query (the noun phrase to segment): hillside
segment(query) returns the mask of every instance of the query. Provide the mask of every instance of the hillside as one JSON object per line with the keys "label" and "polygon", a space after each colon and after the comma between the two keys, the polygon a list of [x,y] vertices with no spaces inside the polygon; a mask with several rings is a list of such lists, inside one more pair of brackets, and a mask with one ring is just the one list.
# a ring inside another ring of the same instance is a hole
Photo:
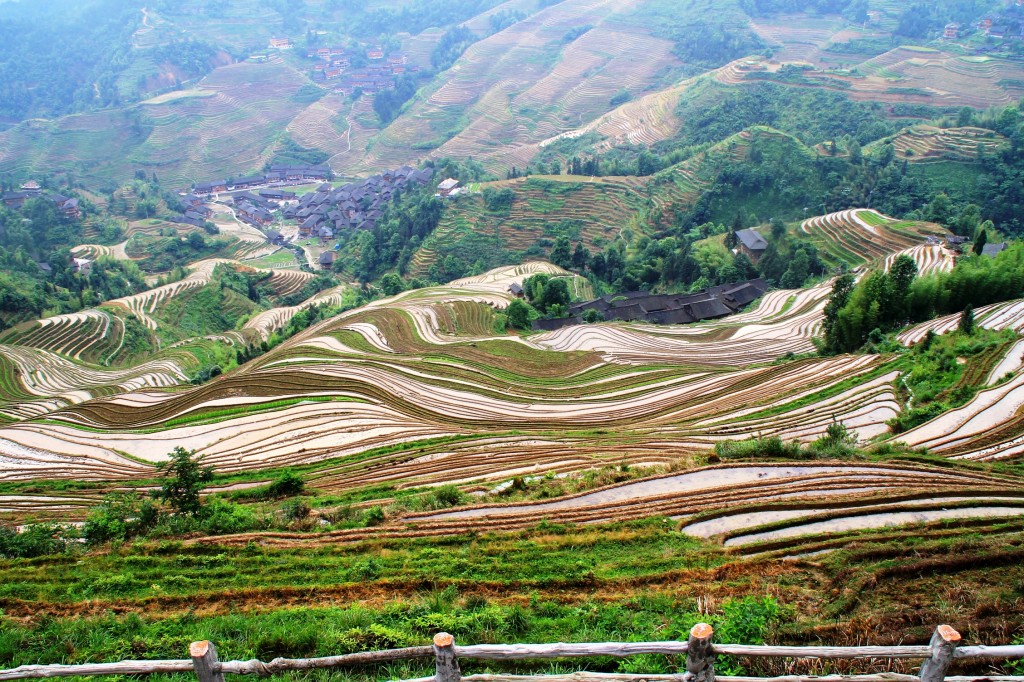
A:
{"label": "hillside", "polygon": [[[373,94],[355,100],[328,84],[312,84],[311,63],[296,50],[270,53],[262,63],[244,62],[243,52],[265,53],[267,41],[279,33],[294,34],[296,26],[325,22],[327,39],[362,41],[380,19],[377,8],[336,8],[323,15],[301,2],[291,11],[242,0],[230,0],[218,15],[195,6],[148,8],[132,38],[132,55],[140,60],[121,76],[121,81],[144,82],[148,68],[174,75],[175,69],[146,56],[147,50],[182,51],[183,40],[212,51],[196,77],[178,76],[122,105],[50,120],[30,119],[0,132],[0,171],[21,177],[42,173],[70,173],[95,188],[123,182],[139,167],[183,186],[196,179],[244,175],[297,148],[328,162],[342,176],[364,175],[423,159],[474,158],[499,177],[514,167],[523,169],[557,141],[585,140],[584,149],[599,152],[624,144],[653,144],[674,137],[686,121],[686,94],[694,84],[709,79],[732,88],[766,83],[838,93],[858,101],[885,102],[890,116],[923,115],[912,107],[940,110],[966,105],[979,108],[1006,105],[1023,96],[1021,66],[998,50],[975,56],[957,46],[910,40],[893,49],[892,8],[883,8],[881,23],[861,27],[839,16],[749,14],[730,2],[712,12],[703,0],[668,6],[661,0],[564,0],[538,9],[515,2],[451,7],[432,21],[413,13],[401,20],[393,39],[417,74],[415,96],[397,110],[393,121],[381,121],[373,110]],[[449,21],[464,20],[473,38],[450,67],[433,74],[431,62]],[[688,43],[694,31],[725,40]],[[502,15],[515,19],[495,33],[491,20]],[[113,128],[123,132],[110,140]]]}

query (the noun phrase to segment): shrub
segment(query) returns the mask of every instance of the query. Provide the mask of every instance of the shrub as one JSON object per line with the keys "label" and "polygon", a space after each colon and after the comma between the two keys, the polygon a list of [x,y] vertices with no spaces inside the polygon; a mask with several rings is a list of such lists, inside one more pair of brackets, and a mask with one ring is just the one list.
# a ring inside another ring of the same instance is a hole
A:
{"label": "shrub", "polygon": [[847,457],[855,453],[855,448],[858,438],[856,432],[849,431],[843,423],[834,420],[827,428],[825,434],[811,444],[810,449],[821,456],[828,457]]}
{"label": "shrub", "polygon": [[100,505],[91,510],[82,529],[83,535],[88,545],[98,545],[114,540],[124,541],[146,533],[154,527],[158,520],[158,511],[151,501],[141,498],[135,493],[114,493],[106,496]]}
{"label": "shrub", "polygon": [[269,497],[281,497],[292,496],[300,494],[305,491],[305,482],[301,477],[289,470],[285,470],[272,482],[267,487],[266,491]]}
{"label": "shrub", "polygon": [[768,457],[777,458],[801,459],[809,457],[808,453],[803,452],[798,442],[785,443],[779,436],[763,437],[754,438],[741,441],[719,441],[715,446],[715,454],[724,459],[764,458]]}
{"label": "shrub", "polygon": [[429,494],[427,500],[428,509],[442,509],[462,505],[466,503],[467,497],[456,485],[444,485],[436,489]]}
{"label": "shrub", "polygon": [[68,528],[51,523],[29,525],[22,533],[10,527],[0,526],[0,558],[27,558],[64,553],[69,547],[69,541],[73,535]]}
{"label": "shrub", "polygon": [[310,506],[303,501],[299,500],[292,500],[285,504],[281,511],[284,518],[289,521],[298,521],[307,518],[311,512]]}
{"label": "shrub", "polygon": [[368,509],[363,516],[363,526],[370,527],[379,525],[385,522],[385,516],[382,506],[377,505]]}

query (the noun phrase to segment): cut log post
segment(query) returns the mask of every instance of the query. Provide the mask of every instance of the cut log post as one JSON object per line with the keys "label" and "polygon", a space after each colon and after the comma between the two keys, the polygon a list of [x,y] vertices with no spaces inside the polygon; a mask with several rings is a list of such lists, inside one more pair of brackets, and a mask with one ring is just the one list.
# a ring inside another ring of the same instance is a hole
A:
{"label": "cut log post", "polygon": [[212,642],[204,640],[191,643],[189,652],[193,662],[195,672],[199,682],[225,682],[225,678],[219,667],[219,661],[216,649]]}
{"label": "cut log post", "polygon": [[454,637],[448,633],[440,632],[433,637],[433,645],[435,656],[436,669],[435,682],[461,682],[461,673],[455,652]]}
{"label": "cut log post", "polygon": [[955,650],[961,640],[961,636],[953,627],[946,625],[939,625],[933,635],[930,642],[931,655],[923,663],[920,673],[921,682],[944,682],[947,671],[955,657]]}
{"label": "cut log post", "polygon": [[714,667],[714,653],[712,645],[713,628],[709,624],[699,623],[692,628],[689,634],[686,667],[687,671],[684,679],[688,682],[714,682],[715,678]]}

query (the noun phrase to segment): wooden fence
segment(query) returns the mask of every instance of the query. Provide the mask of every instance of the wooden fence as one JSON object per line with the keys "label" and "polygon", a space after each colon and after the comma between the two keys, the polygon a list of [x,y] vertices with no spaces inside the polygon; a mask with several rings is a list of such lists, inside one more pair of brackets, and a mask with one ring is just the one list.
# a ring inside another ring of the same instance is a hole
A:
{"label": "wooden fence", "polygon": [[[694,626],[687,641],[619,643],[569,643],[456,646],[452,635],[441,632],[434,637],[433,645],[308,659],[275,659],[267,663],[257,660],[220,662],[214,644],[205,640],[190,644],[189,659],[65,665],[28,665],[0,671],[0,681],[57,677],[170,673],[194,673],[200,682],[225,682],[225,674],[266,676],[291,671],[336,668],[427,658],[435,660],[436,675],[402,682],[657,682],[969,682],[985,680],[995,682],[1024,682],[1024,676],[946,676],[953,661],[964,659],[1002,660],[1024,658],[1024,645],[1000,646],[961,646],[961,635],[949,625],[938,626],[929,645],[837,647],[815,646],[801,647],[712,643],[713,627],[703,623]],[[461,674],[459,659],[488,660],[535,660],[602,656],[625,657],[640,654],[686,655],[686,672],[677,674],[626,674],[583,672],[561,675]],[[757,657],[808,659],[922,659],[919,675],[884,673],[861,675],[792,675],[771,678],[715,676],[714,663],[717,654]]]}

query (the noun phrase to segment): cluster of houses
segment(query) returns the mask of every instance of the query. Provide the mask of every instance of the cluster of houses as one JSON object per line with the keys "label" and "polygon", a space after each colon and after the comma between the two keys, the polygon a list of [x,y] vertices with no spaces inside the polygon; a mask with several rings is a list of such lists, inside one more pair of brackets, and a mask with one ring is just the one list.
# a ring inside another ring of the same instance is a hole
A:
{"label": "cluster of houses", "polygon": [[943,39],[955,39],[970,34],[972,27],[986,37],[1001,40],[1024,40],[1024,10],[1024,0],[1010,0],[1009,4],[996,12],[985,16],[972,26],[967,26],[954,22],[947,23],[943,28]]}
{"label": "cluster of houses", "polygon": [[50,191],[46,191],[36,182],[31,180],[20,186],[18,191],[5,192],[0,199],[5,206],[16,210],[22,208],[28,200],[42,197],[53,203],[60,212],[69,219],[76,220],[81,217],[81,209],[78,199]]}
{"label": "cluster of houses", "polygon": [[213,216],[213,210],[206,206],[203,198],[193,193],[187,193],[182,197],[181,202],[184,209],[183,214],[169,219],[169,222],[173,222],[181,224],[187,224],[199,227],[205,227],[206,222]]}
{"label": "cluster of houses", "polygon": [[391,201],[397,192],[411,185],[424,185],[432,179],[431,169],[416,170],[408,165],[394,170],[389,170],[361,181],[334,188],[327,184],[321,185],[316,192],[306,194],[294,205],[289,205],[282,210],[282,216],[286,219],[294,219],[299,222],[299,236],[317,237],[323,240],[333,240],[335,233],[346,230],[373,230],[383,215],[385,204]]}
{"label": "cluster of houses", "polygon": [[382,47],[376,46],[366,50],[365,55],[370,64],[363,67],[351,68],[358,48],[328,47],[311,48],[306,52],[309,58],[316,60],[313,66],[311,77],[314,82],[333,83],[336,91],[351,95],[358,89],[367,94],[372,94],[395,87],[395,77],[408,71],[417,72],[420,67],[407,65],[407,56],[403,53],[386,54]]}
{"label": "cluster of houses", "polygon": [[[535,320],[533,329],[548,331],[568,326],[581,324],[587,311],[594,310],[601,314],[604,320],[634,321],[658,324],[683,324],[724,317],[735,313],[767,292],[770,285],[762,278],[720,285],[689,294],[653,294],[643,291],[607,295],[600,298],[570,306],[567,317],[563,318]],[[522,288],[516,283],[509,287],[510,294],[522,296]]]}
{"label": "cluster of houses", "polygon": [[278,186],[292,184],[299,184],[313,180],[329,180],[333,177],[333,173],[329,167],[317,165],[289,165],[275,164],[264,174],[226,180],[204,181],[195,184],[192,190],[194,194],[207,196],[223,192],[242,190],[268,186]]}

